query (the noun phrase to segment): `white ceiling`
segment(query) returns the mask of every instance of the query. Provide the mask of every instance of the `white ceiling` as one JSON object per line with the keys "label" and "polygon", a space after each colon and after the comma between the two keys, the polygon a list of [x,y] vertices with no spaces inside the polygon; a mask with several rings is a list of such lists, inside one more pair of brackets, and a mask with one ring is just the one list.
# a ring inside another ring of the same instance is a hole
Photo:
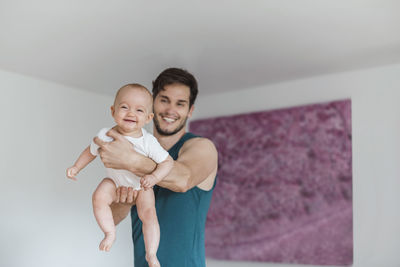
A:
{"label": "white ceiling", "polygon": [[84,89],[110,94],[127,82],[140,82],[149,87],[157,74],[166,67],[175,66],[186,68],[198,78],[202,95],[241,89],[288,80],[323,74],[400,62],[400,1],[372,0],[223,0],[183,1],[174,0],[158,1],[120,0],[109,1],[95,0],[0,0],[0,69],[29,75]]}

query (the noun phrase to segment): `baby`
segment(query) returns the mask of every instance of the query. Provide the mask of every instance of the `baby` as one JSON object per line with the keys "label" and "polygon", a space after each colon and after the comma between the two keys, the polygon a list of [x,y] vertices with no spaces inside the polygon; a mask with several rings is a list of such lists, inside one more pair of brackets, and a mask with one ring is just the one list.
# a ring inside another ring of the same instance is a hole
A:
{"label": "baby", "polygon": [[[134,149],[138,152],[153,159],[157,163],[157,167],[152,173],[141,178],[128,171],[106,168],[107,176],[98,186],[93,195],[93,206],[94,214],[99,225],[105,236],[99,246],[100,250],[109,251],[115,239],[116,231],[112,213],[110,206],[116,199],[116,188],[120,186],[131,187],[135,190],[140,190],[137,197],[136,202],[138,213],[143,225],[143,231],[146,253],[146,259],[150,267],[160,266],[156,254],[159,244],[160,232],[155,207],[154,193],[152,187],[163,179],[170,171],[174,163],[168,152],[163,149],[155,137],[142,128],[143,126],[151,121],[154,115],[152,112],[152,96],[148,90],[143,86],[138,84],[128,84],[119,89],[116,95],[113,106],[111,106],[111,113],[116,124],[113,128],[133,144]],[[90,146],[85,149],[79,157],[73,166],[67,169],[67,177],[71,179],[76,180],[75,176],[89,163],[98,155],[98,147],[93,141]],[[111,142],[113,139],[106,134],[110,128],[104,128],[99,132],[98,137],[104,141]]]}

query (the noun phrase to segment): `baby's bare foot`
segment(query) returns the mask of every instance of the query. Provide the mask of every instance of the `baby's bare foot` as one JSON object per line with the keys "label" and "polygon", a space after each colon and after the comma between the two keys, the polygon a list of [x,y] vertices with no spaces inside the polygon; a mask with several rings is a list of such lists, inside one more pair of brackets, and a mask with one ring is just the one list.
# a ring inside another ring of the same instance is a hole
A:
{"label": "baby's bare foot", "polygon": [[114,242],[116,237],[115,232],[111,232],[109,233],[105,233],[105,237],[104,238],[101,242],[99,246],[99,249],[102,251],[110,251],[110,249]]}
{"label": "baby's bare foot", "polygon": [[160,267],[160,264],[156,256],[157,255],[150,255],[146,254],[146,260],[149,266],[150,267]]}

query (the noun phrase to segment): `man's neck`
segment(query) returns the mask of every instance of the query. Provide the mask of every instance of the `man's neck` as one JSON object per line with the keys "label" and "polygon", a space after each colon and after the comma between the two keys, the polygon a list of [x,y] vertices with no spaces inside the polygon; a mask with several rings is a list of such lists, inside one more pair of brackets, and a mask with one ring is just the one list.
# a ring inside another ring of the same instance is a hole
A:
{"label": "man's neck", "polygon": [[153,131],[153,135],[157,138],[158,141],[164,149],[168,151],[171,147],[177,143],[186,132],[185,128],[184,128],[178,132],[176,134],[167,136],[163,135],[160,135],[154,127]]}

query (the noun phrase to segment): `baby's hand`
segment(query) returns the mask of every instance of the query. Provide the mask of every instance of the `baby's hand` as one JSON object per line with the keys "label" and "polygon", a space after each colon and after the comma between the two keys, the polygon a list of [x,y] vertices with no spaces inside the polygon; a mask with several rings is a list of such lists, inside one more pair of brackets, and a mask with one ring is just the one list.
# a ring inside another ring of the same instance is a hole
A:
{"label": "baby's hand", "polygon": [[141,178],[140,183],[144,190],[147,190],[151,188],[157,183],[159,179],[154,175],[152,174],[148,174],[150,175],[145,175],[145,176]]}
{"label": "baby's hand", "polygon": [[79,173],[79,169],[75,166],[71,166],[73,167],[68,168],[66,172],[67,177],[73,180],[77,181],[76,177],[75,176]]}

